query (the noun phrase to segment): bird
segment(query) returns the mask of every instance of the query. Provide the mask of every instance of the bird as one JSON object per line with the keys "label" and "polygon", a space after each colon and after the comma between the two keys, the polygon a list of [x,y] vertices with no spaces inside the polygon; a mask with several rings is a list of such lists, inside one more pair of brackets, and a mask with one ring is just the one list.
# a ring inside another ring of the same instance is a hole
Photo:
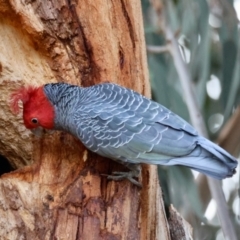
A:
{"label": "bird", "polygon": [[204,137],[199,135],[195,129],[186,121],[162,105],[146,97],[131,89],[126,88],[113,83],[106,83],[98,84],[88,87],[82,87],[65,83],[50,83],[36,87],[32,86],[21,87],[11,94],[11,109],[16,114],[20,112],[19,101],[23,103],[23,121],[26,128],[32,130],[42,129],[58,130],[70,133],[82,142],[87,149],[100,155],[111,159],[120,163],[129,168],[130,172],[113,172],[112,175],[108,175],[108,179],[120,180],[126,178],[136,185],[141,185],[134,179],[140,175],[142,163],[149,164],[170,166],[173,165],[182,165],[198,171],[208,176],[218,179],[223,179],[227,177],[231,177],[236,171],[238,160],[222,148]]}

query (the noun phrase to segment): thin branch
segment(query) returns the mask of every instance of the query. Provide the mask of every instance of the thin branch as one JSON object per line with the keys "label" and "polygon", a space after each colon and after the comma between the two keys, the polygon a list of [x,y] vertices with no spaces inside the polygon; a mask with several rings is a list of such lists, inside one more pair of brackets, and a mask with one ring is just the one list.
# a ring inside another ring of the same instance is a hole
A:
{"label": "thin branch", "polygon": [[162,53],[168,52],[170,51],[169,46],[170,45],[161,46],[157,46],[147,45],[146,48],[149,53],[159,54]]}
{"label": "thin branch", "polygon": [[189,112],[192,123],[197,130],[204,136],[207,136],[207,131],[200,111],[194,94],[193,87],[190,75],[186,65],[182,58],[179,48],[178,42],[177,41],[173,33],[169,27],[165,28],[167,40],[171,42],[170,52],[173,58],[174,62],[174,64],[179,75],[179,76],[183,90],[184,90],[184,94],[186,102]]}
{"label": "thin branch", "polygon": [[[196,99],[193,89],[192,83],[188,69],[182,58],[179,50],[178,43],[171,29],[167,26],[165,26],[166,35],[167,39],[171,42],[171,48],[170,52],[173,57],[174,63],[180,78],[181,83],[185,97],[186,102],[189,112],[191,119],[193,125],[202,136],[208,137],[205,124],[204,122],[198,105]],[[219,181],[208,177],[208,182],[213,199],[216,201],[218,210],[218,216],[221,223],[222,229],[225,236],[229,239],[233,240],[237,240],[236,234],[233,227],[228,210],[227,204]]]}

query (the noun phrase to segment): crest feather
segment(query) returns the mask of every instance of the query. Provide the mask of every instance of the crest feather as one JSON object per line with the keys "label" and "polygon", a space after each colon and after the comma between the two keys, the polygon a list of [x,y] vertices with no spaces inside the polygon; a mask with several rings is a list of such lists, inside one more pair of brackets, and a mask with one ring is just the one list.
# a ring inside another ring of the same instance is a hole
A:
{"label": "crest feather", "polygon": [[20,100],[24,104],[31,98],[31,94],[32,95],[36,92],[37,88],[38,87],[29,86],[28,87],[24,87],[20,88],[13,93],[11,94],[10,101],[10,107],[13,113],[17,114],[18,112],[19,114],[19,107],[18,103]]}

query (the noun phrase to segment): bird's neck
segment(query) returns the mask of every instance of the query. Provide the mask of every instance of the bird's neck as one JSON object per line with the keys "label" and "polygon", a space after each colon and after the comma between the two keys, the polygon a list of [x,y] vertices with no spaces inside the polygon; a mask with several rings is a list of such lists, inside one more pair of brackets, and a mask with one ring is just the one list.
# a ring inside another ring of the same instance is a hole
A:
{"label": "bird's neck", "polygon": [[58,83],[54,84],[48,84],[44,86],[44,91],[47,97],[53,105],[55,114],[54,123],[54,129],[59,130],[63,130],[69,132],[70,132],[70,130],[76,109],[76,103],[79,98],[79,93],[78,93],[81,89],[79,87],[63,83]]}

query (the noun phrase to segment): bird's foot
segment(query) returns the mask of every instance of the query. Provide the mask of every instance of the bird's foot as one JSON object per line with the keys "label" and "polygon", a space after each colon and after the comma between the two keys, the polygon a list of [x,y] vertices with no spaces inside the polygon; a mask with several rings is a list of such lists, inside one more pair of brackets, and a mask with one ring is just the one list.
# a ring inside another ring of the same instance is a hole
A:
{"label": "bird's foot", "polygon": [[142,186],[142,184],[138,182],[138,181],[134,179],[134,177],[138,177],[139,176],[139,172],[133,171],[129,171],[131,172],[112,172],[113,175],[102,174],[100,175],[107,176],[107,179],[109,179],[117,181],[125,179],[127,179],[132,183],[137,186],[141,188]]}

